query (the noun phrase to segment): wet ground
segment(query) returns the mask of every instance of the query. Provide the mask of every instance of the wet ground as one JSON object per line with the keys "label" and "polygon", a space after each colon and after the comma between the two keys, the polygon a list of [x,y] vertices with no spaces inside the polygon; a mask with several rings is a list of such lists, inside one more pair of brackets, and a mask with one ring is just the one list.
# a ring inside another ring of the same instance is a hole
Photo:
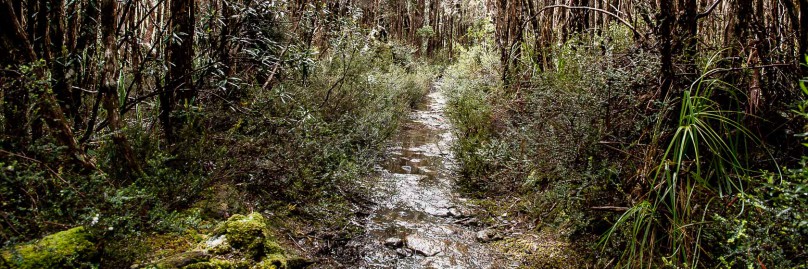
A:
{"label": "wet ground", "polygon": [[349,244],[357,247],[361,258],[358,264],[351,265],[350,268],[493,268],[493,257],[488,248],[477,240],[477,230],[469,223],[474,223],[470,209],[455,190],[453,181],[455,164],[450,149],[453,138],[450,124],[444,114],[446,99],[438,89],[433,89],[422,107],[414,111],[388,150],[388,157],[378,168],[380,176],[374,191],[376,205],[371,211],[366,224],[366,234],[352,240]]}

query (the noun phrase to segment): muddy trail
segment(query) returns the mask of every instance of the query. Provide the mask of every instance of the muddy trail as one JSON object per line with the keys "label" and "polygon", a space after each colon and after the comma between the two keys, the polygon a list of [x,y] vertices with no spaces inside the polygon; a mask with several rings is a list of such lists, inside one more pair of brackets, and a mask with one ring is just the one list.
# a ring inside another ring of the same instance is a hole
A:
{"label": "muddy trail", "polygon": [[488,247],[479,242],[481,234],[471,225],[476,223],[471,210],[464,199],[455,191],[454,180],[455,163],[450,148],[453,141],[452,127],[444,114],[446,99],[438,88],[433,88],[423,104],[411,114],[389,147],[386,160],[377,167],[379,176],[374,184],[375,204],[365,222],[366,233],[347,244],[354,248],[360,258],[353,264],[345,265],[351,268],[494,268],[494,258]]}

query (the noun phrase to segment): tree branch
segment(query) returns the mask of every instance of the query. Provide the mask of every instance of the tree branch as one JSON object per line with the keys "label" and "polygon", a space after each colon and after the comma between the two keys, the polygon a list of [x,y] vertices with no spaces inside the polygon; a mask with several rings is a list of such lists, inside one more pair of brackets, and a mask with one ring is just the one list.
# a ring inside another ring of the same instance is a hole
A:
{"label": "tree branch", "polygon": [[582,9],[600,12],[608,15],[615,18],[620,22],[628,27],[634,34],[637,37],[641,36],[634,26],[627,21],[620,17],[616,14],[603,9],[596,8],[584,6],[580,6],[558,5],[551,5],[543,8],[537,13],[541,13],[546,10],[554,8],[577,9]]}
{"label": "tree branch", "polygon": [[704,12],[698,14],[696,18],[697,19],[699,19],[707,16],[712,13],[712,12],[722,0],[716,0],[710,7],[709,9]]}

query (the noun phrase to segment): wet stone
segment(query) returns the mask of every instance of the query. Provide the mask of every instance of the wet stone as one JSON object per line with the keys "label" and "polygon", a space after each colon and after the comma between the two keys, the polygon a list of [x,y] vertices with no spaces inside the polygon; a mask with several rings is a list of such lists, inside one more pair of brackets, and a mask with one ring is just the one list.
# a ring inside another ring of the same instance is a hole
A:
{"label": "wet stone", "polygon": [[450,216],[450,213],[448,209],[444,208],[425,208],[425,212],[431,215],[439,217],[446,217]]}
{"label": "wet stone", "polygon": [[398,248],[396,251],[397,256],[404,258],[409,257],[413,255],[413,250],[408,248]]}
{"label": "wet stone", "polygon": [[436,240],[429,239],[421,236],[417,234],[413,234],[406,237],[407,245],[412,250],[421,255],[429,257],[434,256],[441,252],[443,248],[443,242]]}
{"label": "wet stone", "polygon": [[490,229],[485,229],[478,232],[477,231],[476,237],[478,241],[483,242],[488,242],[492,241],[497,238],[496,237],[496,233],[494,230]]}
{"label": "wet stone", "polygon": [[456,221],[455,224],[460,224],[466,226],[475,226],[479,224],[479,220],[475,218],[471,217],[467,218],[464,218]]}
{"label": "wet stone", "polygon": [[454,207],[453,207],[449,209],[449,215],[456,218],[462,218],[467,217],[471,215],[471,212],[465,209]]}
{"label": "wet stone", "polygon": [[402,247],[404,242],[403,241],[402,239],[394,237],[392,237],[385,240],[384,245],[390,248],[398,248]]}
{"label": "wet stone", "polygon": [[418,167],[419,174],[420,173],[425,174],[429,174],[434,172],[434,171],[427,168],[422,167]]}

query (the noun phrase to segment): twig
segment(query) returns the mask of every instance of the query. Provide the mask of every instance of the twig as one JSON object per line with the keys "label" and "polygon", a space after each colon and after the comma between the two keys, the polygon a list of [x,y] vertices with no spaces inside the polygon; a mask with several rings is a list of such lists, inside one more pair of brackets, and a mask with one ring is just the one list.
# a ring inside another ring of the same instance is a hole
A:
{"label": "twig", "polygon": [[699,19],[708,16],[717,6],[723,0],[716,0],[709,9],[704,12],[698,14],[696,18],[697,19]]}
{"label": "twig", "polygon": [[[272,71],[271,71],[270,75],[266,81],[262,86],[262,91],[265,91],[268,87],[276,75],[279,68],[283,61],[283,56],[292,45],[293,41],[291,39],[288,43],[280,53],[278,56],[278,59],[274,66]],[[289,33],[296,33],[296,32],[304,18],[303,19],[304,15],[301,16],[296,23],[294,27]]]}
{"label": "twig", "polygon": [[590,209],[600,211],[605,211],[620,212],[624,212],[629,210],[629,208],[628,207],[610,206],[596,206],[594,207],[590,207]]}

